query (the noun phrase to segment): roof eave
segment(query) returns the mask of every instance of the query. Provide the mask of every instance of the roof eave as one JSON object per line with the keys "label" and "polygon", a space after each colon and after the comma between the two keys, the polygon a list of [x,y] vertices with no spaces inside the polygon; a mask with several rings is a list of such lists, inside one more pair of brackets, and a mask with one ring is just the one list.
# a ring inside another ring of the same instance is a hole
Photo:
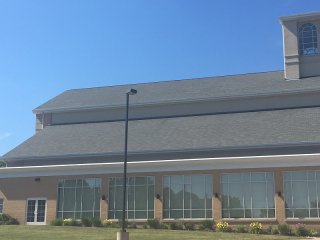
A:
{"label": "roof eave", "polygon": [[[191,103],[194,102],[213,101],[232,100],[237,100],[250,98],[271,96],[269,97],[284,95],[291,95],[307,93],[315,93],[320,92],[320,87],[315,89],[309,89],[301,90],[287,91],[267,93],[250,94],[244,95],[238,95],[219,97],[202,98],[192,99],[185,99],[170,101],[172,100],[164,101],[151,102],[139,103],[130,103],[131,107],[138,107],[151,106],[167,104]],[[37,108],[32,111],[34,114],[53,113],[73,111],[88,110],[114,109],[119,108],[123,108],[126,106],[123,104],[116,105],[105,105],[95,106],[79,107],[71,108],[67,107],[53,108]]]}
{"label": "roof eave", "polygon": [[[273,149],[295,147],[306,147],[319,146],[320,142],[302,142],[298,143],[275,144],[257,145],[253,145],[233,146],[209,148],[185,149],[168,149],[157,151],[129,151],[128,154],[131,155],[146,155],[170,153],[178,153],[195,152],[218,151],[244,150],[267,149]],[[7,157],[3,156],[2,160],[8,161],[43,160],[48,160],[72,158],[78,158],[101,157],[105,157],[120,156],[124,154],[123,152],[113,152],[111,153],[100,153],[78,154],[72,154],[40,156],[31,156],[11,157]]]}
{"label": "roof eave", "polygon": [[[304,154],[282,155],[260,156],[227,157],[219,158],[207,158],[185,159],[161,160],[142,162],[129,162],[128,173],[148,172],[189,171],[201,170],[224,169],[254,168],[275,167],[297,167],[309,167],[320,166],[319,157],[320,159],[320,153],[316,153],[314,154]],[[113,174],[122,173],[123,169],[123,162],[116,162],[114,163],[103,163],[81,164],[59,165],[36,166],[0,168],[0,178],[7,178],[51,176],[63,176],[97,174]]]}
{"label": "roof eave", "polygon": [[282,23],[286,21],[289,21],[299,19],[304,19],[304,18],[308,19],[314,17],[318,17],[320,16],[320,12],[311,12],[309,13],[302,14],[287,16],[283,16],[279,17],[280,23]]}

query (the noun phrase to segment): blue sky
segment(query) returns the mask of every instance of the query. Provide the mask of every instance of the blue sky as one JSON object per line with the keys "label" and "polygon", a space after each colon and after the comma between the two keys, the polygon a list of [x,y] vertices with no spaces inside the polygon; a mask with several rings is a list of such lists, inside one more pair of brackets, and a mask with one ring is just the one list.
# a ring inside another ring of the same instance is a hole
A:
{"label": "blue sky", "polygon": [[34,120],[33,109],[51,98],[68,89],[122,84],[235,74],[283,69],[281,28],[277,17],[320,10],[320,1],[316,0],[160,0],[44,0],[0,0],[0,104],[0,155],[4,154],[34,134]]}

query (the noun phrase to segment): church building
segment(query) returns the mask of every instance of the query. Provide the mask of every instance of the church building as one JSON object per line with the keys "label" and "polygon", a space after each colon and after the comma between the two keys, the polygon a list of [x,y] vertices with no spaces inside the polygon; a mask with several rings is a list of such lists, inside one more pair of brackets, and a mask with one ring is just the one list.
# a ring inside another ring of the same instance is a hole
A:
{"label": "church building", "polygon": [[122,217],[123,171],[125,130],[126,91],[132,88],[137,90],[137,94],[130,96],[127,193],[127,217],[129,221],[142,222],[155,218],[168,222],[179,220],[196,222],[205,219],[241,224],[257,221],[271,224],[288,223],[320,224],[320,13],[308,13],[294,16],[279,17],[283,32],[284,54],[284,71],[277,71],[191,79],[69,90],[64,92],[34,109],[35,119],[35,134],[0,158],[6,163],[0,170],[0,211],[18,219],[21,224],[48,224],[54,219],[91,217],[116,220]]}

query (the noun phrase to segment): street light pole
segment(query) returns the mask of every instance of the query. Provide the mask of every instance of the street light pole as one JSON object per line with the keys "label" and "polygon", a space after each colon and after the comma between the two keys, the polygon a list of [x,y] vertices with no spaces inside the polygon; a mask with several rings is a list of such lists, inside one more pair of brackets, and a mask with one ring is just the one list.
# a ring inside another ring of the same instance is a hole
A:
{"label": "street light pole", "polygon": [[135,89],[130,89],[130,90],[126,92],[126,109],[125,128],[125,136],[124,155],[124,164],[123,183],[123,204],[122,223],[122,228],[118,235],[117,239],[120,240],[127,240],[129,239],[129,235],[126,231],[126,198],[127,172],[127,158],[128,138],[128,130],[129,110],[129,96],[137,94],[137,90]]}

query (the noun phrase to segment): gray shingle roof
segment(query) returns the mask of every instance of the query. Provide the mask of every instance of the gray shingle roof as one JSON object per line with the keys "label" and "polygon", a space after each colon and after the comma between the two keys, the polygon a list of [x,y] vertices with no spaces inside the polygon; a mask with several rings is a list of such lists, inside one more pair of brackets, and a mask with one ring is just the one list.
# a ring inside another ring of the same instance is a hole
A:
{"label": "gray shingle roof", "polygon": [[217,77],[213,77],[185,80],[170,81],[118,86],[71,90],[66,91],[35,109],[34,112],[68,109],[89,108],[98,107],[119,106],[124,105],[125,101],[124,94],[128,89],[133,87],[138,90],[138,94],[130,100],[132,104],[140,104],[178,101],[214,98],[220,98],[237,96],[263,94],[320,89],[320,77],[307,78],[296,81],[288,81],[284,79],[283,71],[278,71],[274,72],[270,72]]}
{"label": "gray shingle roof", "polygon": [[[320,108],[305,108],[300,109],[254,112],[186,117],[131,121],[129,127],[129,152],[149,152],[158,151],[203,149],[233,147],[254,146],[280,144],[305,143],[320,143]],[[105,122],[103,123],[93,123],[53,126],[47,127],[5,155],[4,159],[9,160],[14,158],[19,159],[37,157],[44,158],[50,156],[75,155],[122,153],[124,137],[124,122]]]}

